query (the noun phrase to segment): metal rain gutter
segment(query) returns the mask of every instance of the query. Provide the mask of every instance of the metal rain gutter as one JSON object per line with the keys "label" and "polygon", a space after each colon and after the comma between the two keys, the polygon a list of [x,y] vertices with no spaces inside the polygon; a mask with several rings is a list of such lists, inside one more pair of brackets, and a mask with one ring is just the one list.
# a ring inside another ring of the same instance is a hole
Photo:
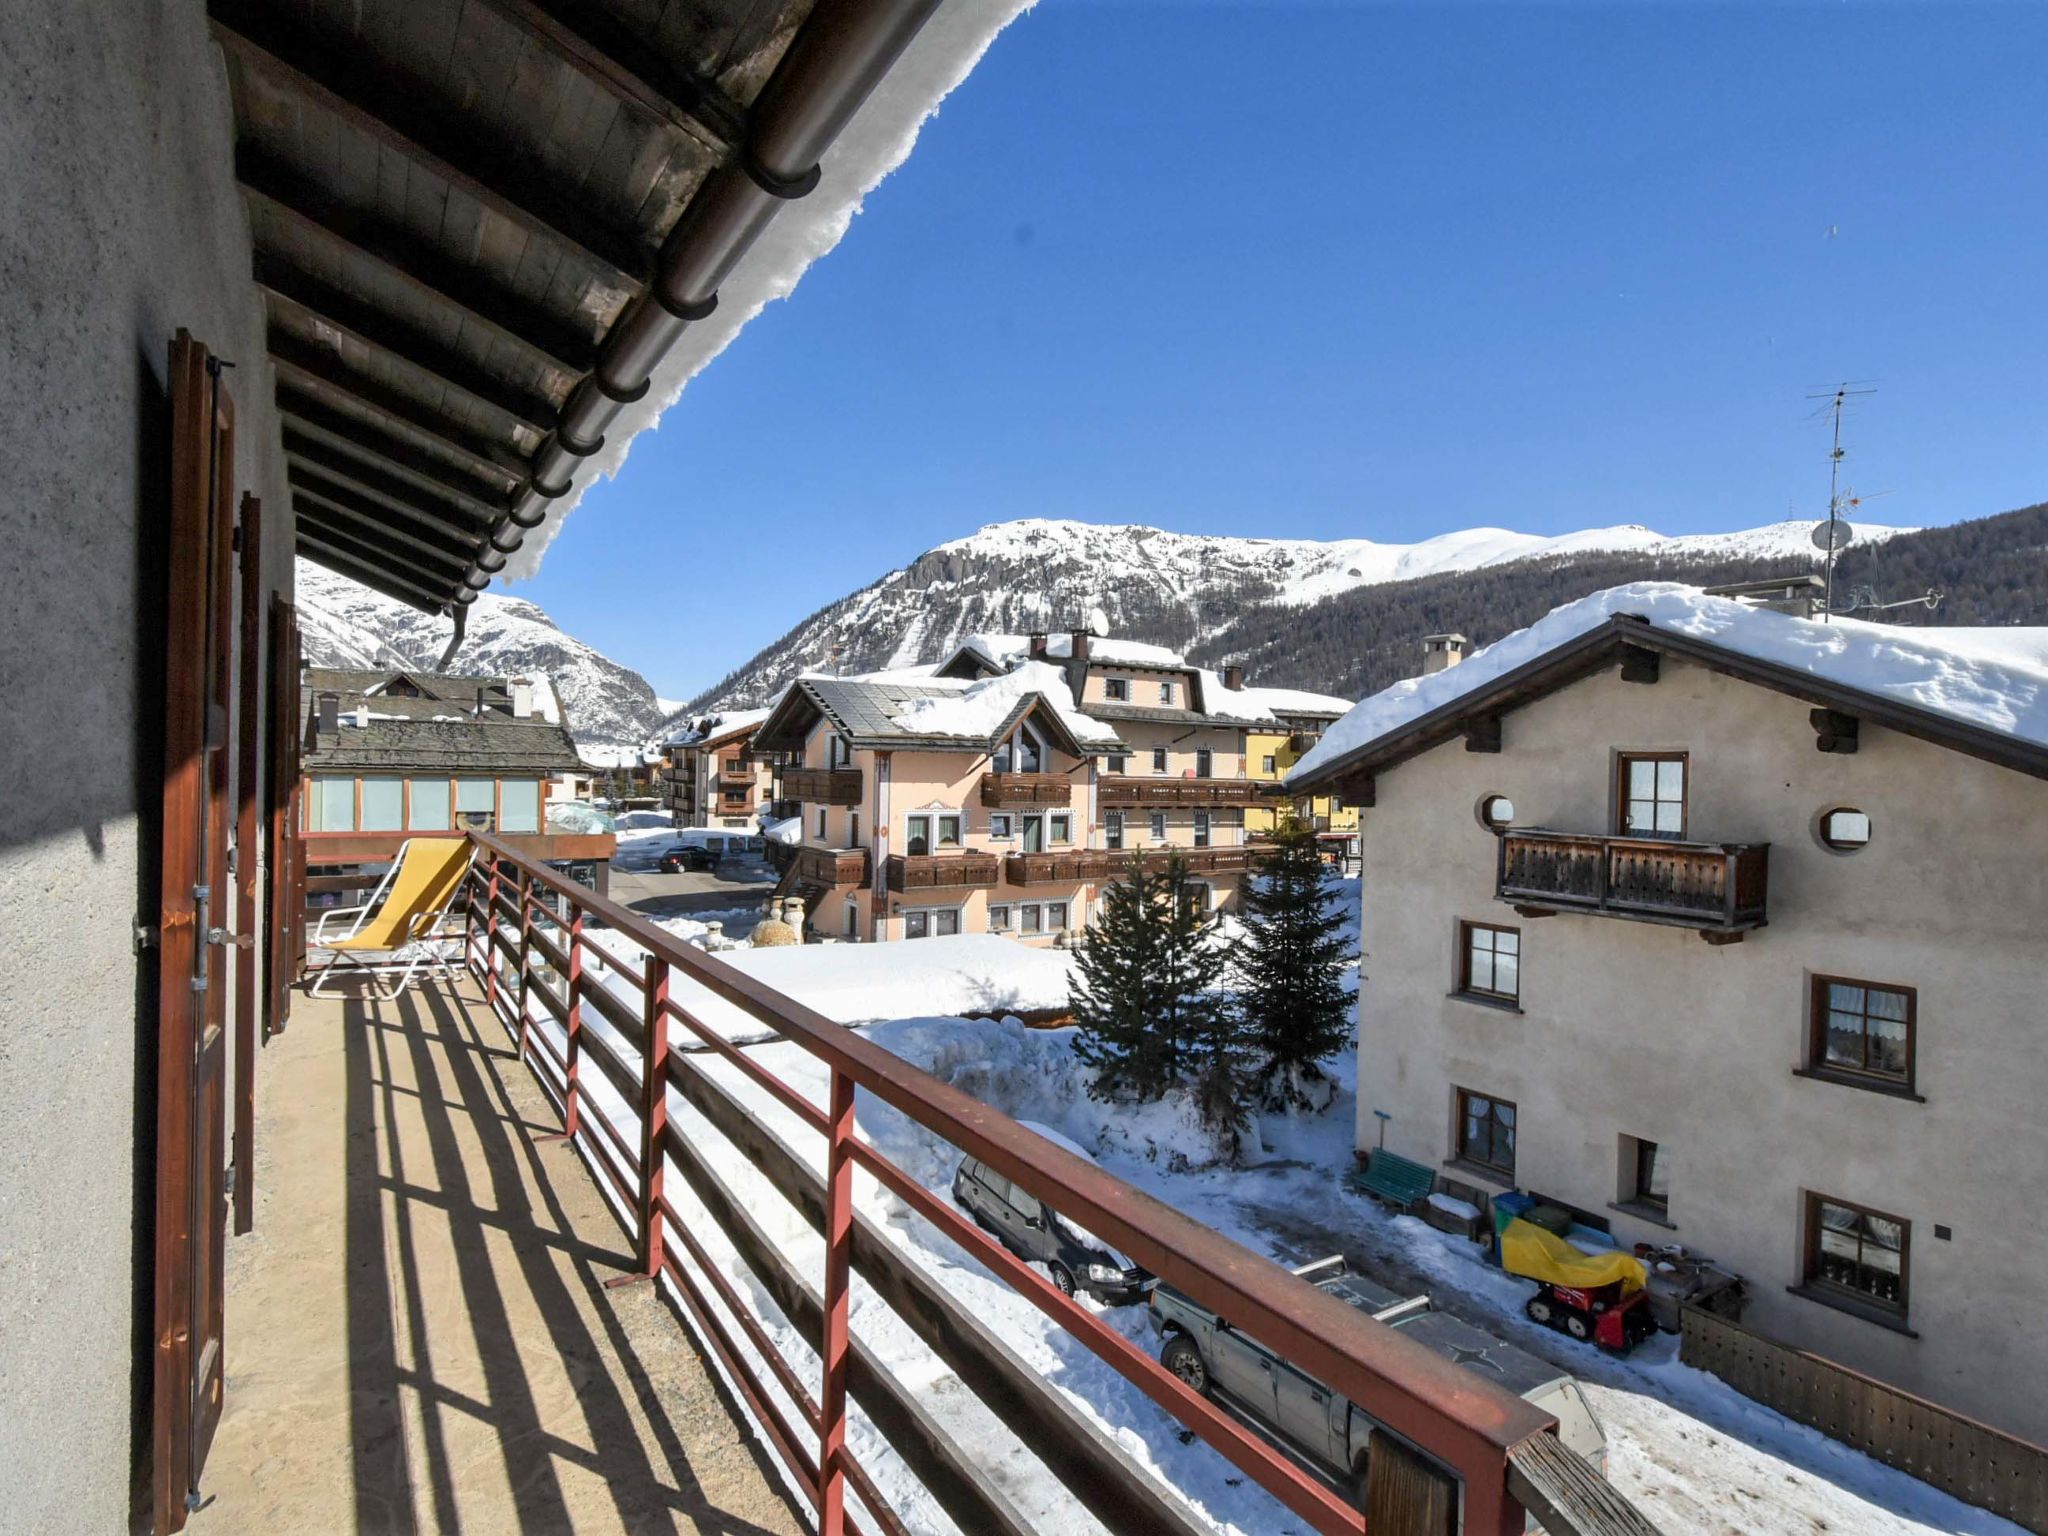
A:
{"label": "metal rain gutter", "polygon": [[690,323],[708,318],[717,304],[717,289],[786,202],[806,196],[818,185],[824,153],[939,6],[939,0],[821,0],[758,95],[748,115],[748,134],[736,157],[710,176],[664,241],[649,287],[635,298],[604,338],[595,367],[571,391],[548,438],[534,456],[529,479],[491,528],[486,545],[472,560],[455,598],[458,616],[490,583],[531,530],[544,523],[547,503],[569,493],[578,461],[598,452],[621,409],[645,397],[654,371]]}

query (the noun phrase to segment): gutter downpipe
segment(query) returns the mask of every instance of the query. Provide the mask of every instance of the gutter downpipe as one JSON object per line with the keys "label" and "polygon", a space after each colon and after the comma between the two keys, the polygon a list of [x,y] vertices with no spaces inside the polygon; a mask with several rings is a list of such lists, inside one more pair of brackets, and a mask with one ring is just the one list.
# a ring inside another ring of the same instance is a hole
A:
{"label": "gutter downpipe", "polygon": [[653,372],[689,324],[712,315],[720,285],[785,203],[808,195],[820,181],[822,156],[935,11],[941,0],[821,0],[748,110],[748,135],[734,158],[712,174],[664,241],[650,285],[631,302],[602,342],[596,367],[571,390],[553,431],[535,455],[527,483],[492,525],[486,545],[473,559],[455,599],[457,619],[546,516],[546,503],[570,492],[577,461],[595,454],[622,408],[645,397]]}

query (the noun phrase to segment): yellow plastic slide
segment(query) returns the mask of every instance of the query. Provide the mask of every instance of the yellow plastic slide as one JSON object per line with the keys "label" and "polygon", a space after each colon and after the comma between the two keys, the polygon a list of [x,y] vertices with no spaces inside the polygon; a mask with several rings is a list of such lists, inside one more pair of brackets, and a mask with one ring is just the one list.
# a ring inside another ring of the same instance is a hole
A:
{"label": "yellow plastic slide", "polygon": [[1625,1294],[1642,1289],[1647,1278],[1644,1265],[1631,1255],[1614,1250],[1588,1254],[1562,1238],[1526,1220],[1515,1217],[1501,1234],[1502,1265],[1506,1271],[1553,1284],[1579,1289],[1593,1289],[1620,1280]]}

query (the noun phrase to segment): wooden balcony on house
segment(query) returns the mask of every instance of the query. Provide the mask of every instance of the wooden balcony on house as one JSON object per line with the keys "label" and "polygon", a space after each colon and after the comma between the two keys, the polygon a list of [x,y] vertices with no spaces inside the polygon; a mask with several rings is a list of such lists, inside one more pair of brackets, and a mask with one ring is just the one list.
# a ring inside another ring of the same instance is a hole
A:
{"label": "wooden balcony on house", "polygon": [[755,781],[755,769],[750,765],[722,765],[718,777],[720,786],[730,788],[751,788]]}
{"label": "wooden balcony on house", "polygon": [[[1005,861],[1004,879],[1011,885],[1055,884],[1118,878],[1126,869],[1132,849],[1075,849],[1063,851],[1009,854]],[[1163,870],[1174,851],[1182,855],[1191,873],[1208,875],[1246,873],[1260,850],[1247,845],[1202,848],[1150,846],[1137,849],[1142,867],[1150,871]]]}
{"label": "wooden balcony on house", "polygon": [[1104,775],[1098,782],[1098,801],[1102,806],[1189,807],[1242,806],[1255,804],[1265,792],[1259,782],[1244,778],[1210,778],[1124,775]]}
{"label": "wooden balcony on house", "polygon": [[1553,832],[1540,829],[1507,829],[1499,839],[1497,897],[1530,914],[1575,911],[1692,928],[1710,938],[1740,934],[1767,922],[1768,844],[1720,844]]}
{"label": "wooden balcony on house", "polygon": [[996,886],[1001,876],[1001,861],[995,853],[978,850],[962,850],[954,852],[928,855],[891,855],[884,864],[887,889],[898,892],[943,888],[983,888]]}
{"label": "wooden balcony on house", "polygon": [[841,806],[859,806],[863,796],[863,772],[856,768],[820,768],[792,767],[782,771],[782,792],[786,797],[807,803]]}
{"label": "wooden balcony on house", "polygon": [[1074,781],[1064,774],[1021,772],[988,772],[981,778],[980,801],[983,806],[996,808],[1019,805],[1036,806],[1066,806],[1071,803]]}
{"label": "wooden balcony on house", "polygon": [[837,888],[847,886],[865,888],[869,885],[868,856],[866,849],[836,850],[804,845],[797,850],[795,863],[798,881]]}

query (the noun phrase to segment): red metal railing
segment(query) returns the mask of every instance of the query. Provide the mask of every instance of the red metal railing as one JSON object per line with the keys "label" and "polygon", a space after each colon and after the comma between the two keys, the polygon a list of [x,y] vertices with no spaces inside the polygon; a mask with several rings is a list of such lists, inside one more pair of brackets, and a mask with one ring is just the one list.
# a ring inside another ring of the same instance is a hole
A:
{"label": "red metal railing", "polygon": [[[1033,1449],[1080,1503],[1118,1532],[1190,1532],[1199,1528],[1163,1485],[1068,1423],[1072,1406],[997,1346],[974,1343],[975,1319],[854,1211],[851,1176],[856,1166],[944,1233],[1320,1533],[1361,1533],[1364,1517],[1324,1482],[1159,1365],[1146,1350],[996,1243],[942,1197],[856,1136],[853,1106],[857,1086],[1015,1182],[1338,1392],[1457,1480],[1468,1536],[1503,1536],[1524,1526],[1510,1462],[1555,1424],[1551,1416],[1344,1304],[888,1052],[484,833],[468,887],[467,959],[494,1011],[561,1112],[564,1128],[630,1216],[637,1252],[633,1278],[666,1276],[829,1536],[861,1528],[848,1511],[850,1490],[879,1531],[903,1529],[846,1439],[851,1397],[962,1530],[1026,1532],[1005,1499],[848,1330],[848,1283],[854,1268],[948,1363],[975,1362],[960,1378]],[[821,1293],[812,1293],[785,1255],[769,1252],[748,1213],[668,1116],[672,1093],[734,1143],[826,1239]],[[817,1345],[823,1374],[815,1399],[664,1192],[664,1168],[672,1161],[763,1288]],[[674,999],[669,982],[677,972],[809,1054],[830,1073],[823,1107]],[[826,1140],[823,1180],[701,1067],[708,1051]],[[584,1067],[594,1065],[639,1122],[630,1138],[586,1089]],[[615,934],[647,952],[641,965],[602,942]],[[671,1046],[670,1025],[694,1037],[689,1051]],[[794,1424],[770,1390],[770,1380],[802,1421]]]}

